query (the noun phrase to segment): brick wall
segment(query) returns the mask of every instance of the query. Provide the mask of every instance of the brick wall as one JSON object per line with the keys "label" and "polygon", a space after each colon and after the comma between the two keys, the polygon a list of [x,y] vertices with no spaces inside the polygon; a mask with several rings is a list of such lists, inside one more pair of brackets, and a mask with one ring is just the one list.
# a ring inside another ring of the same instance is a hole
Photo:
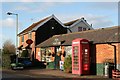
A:
{"label": "brick wall", "polygon": [[[97,44],[96,47],[96,63],[104,63],[102,62],[106,59],[114,59],[114,47],[110,45],[106,44]],[[120,56],[120,54],[117,53],[119,52],[118,49],[119,51],[118,45],[120,45],[120,42],[119,44],[117,43],[112,45],[116,45],[116,49],[117,63],[119,63],[120,65],[120,59],[119,61],[118,56]]]}
{"label": "brick wall", "polygon": [[[107,59],[113,59],[113,63],[114,61],[114,47],[110,45],[106,44],[96,44],[96,67],[97,75],[104,75],[104,66],[103,62]],[[117,68],[118,69],[120,70],[120,48],[119,50],[120,46],[120,43],[116,43],[112,45],[116,45],[116,51],[117,65],[118,65]]]}
{"label": "brick wall", "polygon": [[[35,52],[35,32],[32,32],[32,37],[31,38],[33,42],[31,45],[32,49],[32,53]],[[35,56],[35,55],[34,54],[34,56]]]}
{"label": "brick wall", "polygon": [[[26,40],[30,39],[28,38],[28,34],[24,34],[24,42],[22,42],[22,35],[19,36],[19,46],[23,45],[23,48],[27,46],[28,44],[27,45]],[[32,53],[34,52],[35,54],[35,32],[32,32],[31,37],[31,38],[33,42],[31,45],[32,51],[31,49],[31,53]],[[31,56],[33,55],[31,54]],[[35,55],[34,54],[34,56],[35,56]]]}
{"label": "brick wall", "polygon": [[36,48],[36,60],[37,58],[40,62],[41,61],[41,57],[40,48]]}
{"label": "brick wall", "polygon": [[96,62],[99,63],[104,63],[102,62],[106,59],[113,59],[114,57],[113,52],[114,54],[113,47],[107,44],[99,44],[97,45],[96,46]]}

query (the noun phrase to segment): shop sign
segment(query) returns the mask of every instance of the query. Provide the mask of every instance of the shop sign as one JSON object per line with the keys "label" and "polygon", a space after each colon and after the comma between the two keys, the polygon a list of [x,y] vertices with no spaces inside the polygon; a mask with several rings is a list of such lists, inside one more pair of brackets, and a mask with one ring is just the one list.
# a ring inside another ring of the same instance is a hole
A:
{"label": "shop sign", "polygon": [[88,44],[88,42],[80,42],[83,44]]}
{"label": "shop sign", "polygon": [[53,42],[53,45],[60,45],[61,43],[57,37]]}
{"label": "shop sign", "polygon": [[32,44],[34,42],[30,39],[29,39],[25,42],[28,44]]}
{"label": "shop sign", "polygon": [[72,44],[79,44],[79,42],[72,42]]}

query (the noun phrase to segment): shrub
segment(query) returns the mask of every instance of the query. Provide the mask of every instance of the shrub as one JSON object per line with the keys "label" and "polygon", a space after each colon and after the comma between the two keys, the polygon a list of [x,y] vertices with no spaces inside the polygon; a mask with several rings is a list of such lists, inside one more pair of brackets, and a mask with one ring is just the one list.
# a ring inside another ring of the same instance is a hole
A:
{"label": "shrub", "polygon": [[72,72],[72,59],[71,55],[68,55],[65,59],[64,63],[63,67],[64,65],[64,71],[67,72]]}
{"label": "shrub", "polygon": [[10,55],[15,54],[15,46],[10,40],[6,40],[3,44],[2,48],[4,49],[1,50],[2,56],[2,68],[10,68],[11,58],[10,60]]}
{"label": "shrub", "polygon": [[10,58],[10,54],[2,54],[2,68],[10,68],[10,62],[11,64]]}

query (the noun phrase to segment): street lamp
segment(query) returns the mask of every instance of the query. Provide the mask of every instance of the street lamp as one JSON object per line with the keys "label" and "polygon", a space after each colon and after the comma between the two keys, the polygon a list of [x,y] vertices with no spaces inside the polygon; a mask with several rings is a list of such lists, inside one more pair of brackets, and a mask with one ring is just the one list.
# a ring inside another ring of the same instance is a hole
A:
{"label": "street lamp", "polygon": [[16,15],[16,50],[18,46],[18,40],[17,36],[18,32],[18,14],[13,13],[9,12],[8,11],[7,15]]}
{"label": "street lamp", "polygon": [[107,42],[107,44],[113,46],[114,48],[114,68],[116,71],[116,62],[117,64],[116,59],[116,46],[114,45],[111,44],[113,43]]}
{"label": "street lamp", "polygon": [[[18,32],[18,14],[9,12],[7,12],[7,15],[15,15],[16,17],[16,57],[18,53],[17,49],[18,45],[18,40],[17,36]],[[17,62],[18,62],[17,58],[16,61]]]}

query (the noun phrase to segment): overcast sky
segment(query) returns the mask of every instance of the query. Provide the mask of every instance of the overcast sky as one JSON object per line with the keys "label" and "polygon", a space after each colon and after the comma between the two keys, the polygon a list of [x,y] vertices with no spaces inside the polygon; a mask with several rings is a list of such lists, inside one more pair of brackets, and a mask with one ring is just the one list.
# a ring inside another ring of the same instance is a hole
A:
{"label": "overcast sky", "polygon": [[[2,32],[0,33],[0,37],[2,40],[0,44],[0,47],[4,41],[8,39],[9,39],[15,43],[16,31],[16,16],[12,15],[13,16],[9,16],[5,13],[10,12],[17,13],[19,16],[19,32],[20,32],[31,25],[31,24],[40,20],[48,16],[51,16],[53,13],[62,23],[77,19],[83,17],[87,20],[88,23],[93,25],[93,28],[102,28],[116,26],[118,25],[118,2],[32,2],[34,0],[29,0],[30,2],[27,0],[21,0],[21,2],[8,2],[6,1],[8,0],[3,0],[7,2],[3,2],[2,1],[2,5],[0,11],[2,16],[0,16],[0,23],[2,26]],[[11,0],[13,1],[15,0]]]}

